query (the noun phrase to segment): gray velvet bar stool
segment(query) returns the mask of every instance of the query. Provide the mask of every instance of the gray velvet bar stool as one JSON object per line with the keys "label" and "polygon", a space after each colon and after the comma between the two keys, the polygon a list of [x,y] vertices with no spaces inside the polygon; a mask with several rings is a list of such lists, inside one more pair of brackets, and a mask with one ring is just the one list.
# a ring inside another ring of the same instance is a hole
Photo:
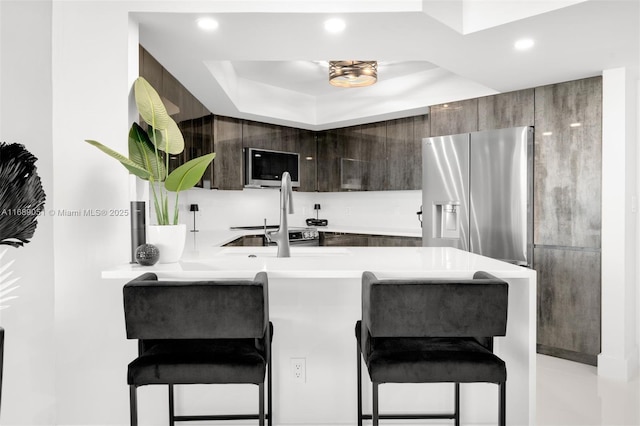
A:
{"label": "gray velvet bar stool", "polygon": [[0,327],[0,407],[1,405],[2,388],[3,376],[4,353],[4,336],[5,332],[4,328]]}
{"label": "gray velvet bar stool", "polygon": [[[128,339],[138,339],[139,355],[128,366],[127,380],[130,390],[131,426],[137,426],[137,388],[144,385],[169,385],[169,424],[179,421],[230,420],[259,419],[259,425],[272,424],[272,391],[271,346],[274,325],[269,321],[268,284],[267,273],[260,272],[251,280],[203,281],[194,282],[172,281],[159,281],[154,273],[147,273],[127,283],[123,290],[126,331]],[[176,415],[174,407],[174,386],[192,384],[233,384],[258,384],[258,414]],[[267,409],[265,414],[265,375],[267,387]]]}
{"label": "gray velvet bar stool", "polygon": [[[493,337],[506,335],[508,295],[508,283],[480,270],[474,274],[473,279],[462,280],[436,279],[377,279],[372,272],[364,272],[362,278],[362,319],[356,323],[357,353],[357,383],[358,425],[363,425],[363,419],[372,419],[374,426],[378,425],[380,419],[453,419],[456,425],[460,425],[460,383],[485,382],[498,384],[498,424],[506,425],[506,365],[493,351]],[[385,383],[444,383],[454,383],[454,413],[434,414],[380,414],[378,404],[378,386]],[[362,358],[366,364],[372,384],[372,414],[362,414]]]}

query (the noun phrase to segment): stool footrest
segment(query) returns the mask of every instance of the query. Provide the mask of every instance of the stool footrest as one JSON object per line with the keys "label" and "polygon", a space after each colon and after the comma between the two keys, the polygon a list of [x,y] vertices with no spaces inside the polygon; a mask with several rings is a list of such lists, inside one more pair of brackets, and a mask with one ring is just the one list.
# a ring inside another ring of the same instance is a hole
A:
{"label": "stool footrest", "polygon": [[[450,414],[379,414],[378,417],[380,419],[440,419],[454,419],[456,418],[455,414]],[[372,414],[363,414],[361,419],[372,419]]]}
{"label": "stool footrest", "polygon": [[[250,420],[259,419],[259,414],[238,414],[236,415],[188,415],[174,416],[173,420],[181,422],[190,421],[202,421],[211,420],[215,421],[224,420]],[[265,414],[265,419],[269,419],[269,416]]]}

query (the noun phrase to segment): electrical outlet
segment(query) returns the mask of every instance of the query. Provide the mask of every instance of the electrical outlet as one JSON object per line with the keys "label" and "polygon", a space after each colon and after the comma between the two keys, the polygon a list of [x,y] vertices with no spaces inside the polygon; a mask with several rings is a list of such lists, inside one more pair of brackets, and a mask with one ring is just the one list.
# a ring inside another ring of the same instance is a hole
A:
{"label": "electrical outlet", "polygon": [[302,383],[306,382],[306,358],[290,358],[292,377],[295,382]]}
{"label": "electrical outlet", "polygon": [[346,207],[345,211],[345,215],[348,216],[352,215],[351,214],[351,209],[350,207]]}

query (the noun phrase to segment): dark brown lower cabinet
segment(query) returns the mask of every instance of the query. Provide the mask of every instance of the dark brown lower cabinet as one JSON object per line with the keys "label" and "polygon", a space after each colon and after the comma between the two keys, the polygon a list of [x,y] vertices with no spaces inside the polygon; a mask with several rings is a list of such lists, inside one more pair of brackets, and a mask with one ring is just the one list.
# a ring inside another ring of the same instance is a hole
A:
{"label": "dark brown lower cabinet", "polygon": [[[418,237],[390,236],[346,233],[324,232],[320,232],[320,237],[319,246],[340,246],[363,247],[371,246],[380,247],[403,247],[407,246],[412,247],[420,247],[422,243],[422,239]],[[264,246],[264,235],[246,235],[238,238],[224,245],[226,246]]]}
{"label": "dark brown lower cabinet", "polygon": [[234,240],[224,245],[225,246],[233,247],[234,246],[252,246],[250,247],[265,246],[265,240],[264,235],[245,235]]}
{"label": "dark brown lower cabinet", "polygon": [[354,234],[350,233],[324,232],[320,232],[320,246],[341,246],[364,247],[420,247],[422,244],[422,239],[418,237],[391,236],[383,235]]}
{"label": "dark brown lower cabinet", "polygon": [[340,246],[363,247],[370,245],[368,244],[369,236],[362,234],[332,233],[334,232],[320,232],[320,246]]}
{"label": "dark brown lower cabinet", "polygon": [[420,237],[387,236],[377,235],[373,235],[368,237],[368,246],[373,247],[422,247],[422,238]]}
{"label": "dark brown lower cabinet", "polygon": [[537,310],[537,352],[592,365],[597,365],[597,356],[601,350],[601,278],[601,255],[599,250],[566,248],[536,247],[534,251],[534,267],[538,275]]}

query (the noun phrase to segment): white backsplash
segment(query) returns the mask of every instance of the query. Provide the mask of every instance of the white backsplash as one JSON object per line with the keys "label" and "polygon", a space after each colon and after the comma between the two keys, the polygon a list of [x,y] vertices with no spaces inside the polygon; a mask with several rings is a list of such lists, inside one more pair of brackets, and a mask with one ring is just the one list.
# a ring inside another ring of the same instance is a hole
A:
{"label": "white backsplash", "polygon": [[[421,204],[421,190],[412,191],[388,191],[342,192],[327,193],[321,192],[294,192],[294,214],[289,216],[289,226],[306,226],[305,219],[316,217],[313,204],[320,204],[319,218],[328,220],[330,228],[361,230],[373,233],[379,231],[420,232],[420,223],[416,214]],[[254,226],[263,225],[265,217],[269,225],[277,225],[279,221],[279,190],[270,188],[260,189],[247,189],[240,191],[226,191],[195,188],[180,194],[180,221],[187,224],[190,230],[193,225],[193,213],[189,211],[189,204],[198,204],[199,210],[196,214],[196,228],[203,230],[214,230],[227,229],[232,226]]]}

